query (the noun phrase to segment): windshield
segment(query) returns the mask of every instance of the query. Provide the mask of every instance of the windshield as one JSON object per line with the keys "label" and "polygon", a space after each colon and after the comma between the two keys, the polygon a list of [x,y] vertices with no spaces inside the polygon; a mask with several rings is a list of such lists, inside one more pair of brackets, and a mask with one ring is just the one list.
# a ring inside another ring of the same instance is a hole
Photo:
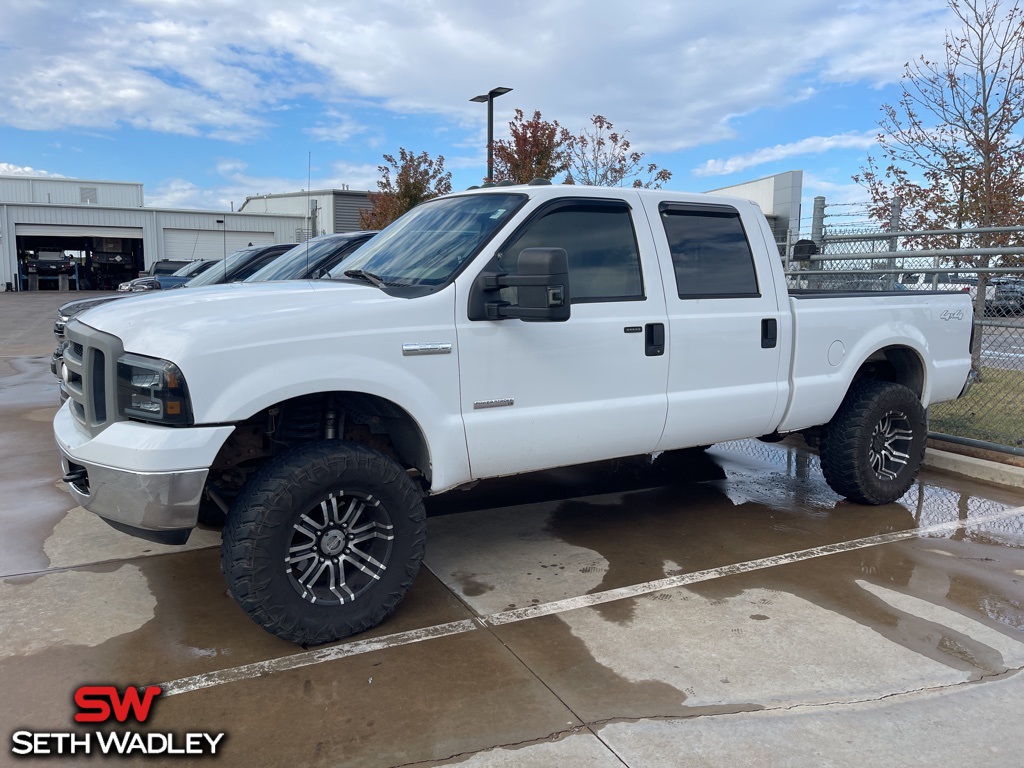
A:
{"label": "windshield", "polygon": [[172,275],[179,277],[185,277],[193,275],[203,270],[213,262],[209,261],[197,260],[189,263],[175,271]]}
{"label": "windshield", "polygon": [[337,252],[350,247],[353,242],[361,239],[363,235],[342,237],[331,235],[321,238],[315,238],[296,246],[248,278],[244,282],[255,282],[296,279],[304,276],[311,277],[310,272],[315,270]]}
{"label": "windshield", "polygon": [[222,283],[226,274],[231,275],[243,264],[251,258],[256,249],[243,249],[229,255],[225,260],[216,262],[214,266],[189,280],[186,285],[190,287],[197,287]]}
{"label": "windshield", "polygon": [[465,264],[515,212],[527,199],[527,195],[494,193],[448,197],[431,200],[411,210],[330,272],[330,277],[336,279],[355,276],[362,272],[388,287],[421,287],[429,289],[447,284]]}
{"label": "windshield", "polygon": [[63,261],[65,257],[63,253],[47,252],[41,252],[37,257],[39,261]]}

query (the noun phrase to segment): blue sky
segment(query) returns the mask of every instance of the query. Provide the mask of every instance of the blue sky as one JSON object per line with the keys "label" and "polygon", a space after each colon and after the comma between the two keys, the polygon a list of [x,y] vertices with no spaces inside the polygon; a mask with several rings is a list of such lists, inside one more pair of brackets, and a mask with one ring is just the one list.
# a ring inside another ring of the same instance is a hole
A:
{"label": "blue sky", "polygon": [[[824,195],[830,204],[862,202],[864,194],[851,180],[873,146],[881,104],[895,101],[904,63],[920,55],[939,56],[952,15],[939,0],[854,0],[832,4],[814,0],[721,0],[717,3],[591,0],[504,3],[465,0],[281,3],[276,0],[107,0],[103,3],[38,0],[4,5],[0,42],[0,175],[27,174],[143,182],[148,206],[225,209],[251,195],[330,187],[375,190],[382,155],[402,148],[444,156],[456,190],[479,182],[486,173],[486,107],[468,99],[499,85],[515,89],[495,101],[495,138],[502,138],[515,108],[541,113],[577,133],[595,113],[609,118],[648,159],[674,172],[669,188],[703,191],[794,169],[804,169],[805,218],[813,195]],[[830,213],[856,213],[857,206],[835,207]]]}

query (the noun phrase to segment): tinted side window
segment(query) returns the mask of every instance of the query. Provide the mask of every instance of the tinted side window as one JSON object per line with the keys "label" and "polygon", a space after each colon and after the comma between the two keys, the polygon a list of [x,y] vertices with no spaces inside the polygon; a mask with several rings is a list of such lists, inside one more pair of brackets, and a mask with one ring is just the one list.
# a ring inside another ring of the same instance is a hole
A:
{"label": "tinted side window", "polygon": [[534,247],[562,247],[568,254],[572,303],[631,300],[642,300],[644,296],[638,248],[629,210],[627,205],[575,203],[557,207],[531,222],[502,249],[501,270],[514,273],[519,254],[524,249]]}
{"label": "tinted side window", "polygon": [[737,211],[730,209],[690,209],[662,206],[661,217],[671,251],[679,299],[704,298],[755,297],[759,294],[752,253]]}

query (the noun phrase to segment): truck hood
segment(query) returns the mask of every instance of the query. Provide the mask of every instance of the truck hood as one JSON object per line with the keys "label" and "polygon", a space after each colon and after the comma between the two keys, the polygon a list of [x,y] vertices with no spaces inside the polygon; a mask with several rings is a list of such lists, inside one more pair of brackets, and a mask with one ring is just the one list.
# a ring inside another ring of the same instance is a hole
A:
{"label": "truck hood", "polygon": [[324,334],[328,328],[347,328],[357,321],[364,326],[368,314],[376,322],[389,314],[378,309],[381,304],[408,304],[406,300],[394,298],[371,286],[347,282],[322,280],[247,284],[241,283],[140,294],[128,299],[97,306],[78,318],[83,324],[120,338],[126,351],[181,363],[200,351],[206,356],[221,350],[257,345],[269,341],[309,338]]}

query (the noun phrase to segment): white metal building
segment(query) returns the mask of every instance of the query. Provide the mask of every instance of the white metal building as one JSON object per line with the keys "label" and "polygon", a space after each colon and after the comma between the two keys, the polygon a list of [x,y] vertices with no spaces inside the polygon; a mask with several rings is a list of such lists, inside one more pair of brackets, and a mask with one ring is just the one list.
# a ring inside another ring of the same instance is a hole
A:
{"label": "white metal building", "polygon": [[780,173],[760,179],[710,191],[711,193],[725,194],[752,200],[758,204],[768,219],[778,242],[786,242],[787,237],[798,237],[800,232],[802,186],[803,174],[800,170]]}
{"label": "white metal building", "polygon": [[284,213],[308,217],[309,236],[361,230],[358,211],[371,209],[368,191],[343,189],[303,190],[299,192],[248,196],[239,208],[239,212],[260,213]]}
{"label": "white metal building", "polygon": [[133,276],[160,259],[220,258],[246,245],[297,242],[307,224],[304,216],[285,213],[258,213],[144,208],[142,185],[133,183],[13,176],[0,176],[0,290],[9,284],[15,291],[26,284],[18,266],[26,257],[42,249],[55,249],[85,254],[91,263],[112,265],[121,271],[112,272],[107,282],[117,279],[116,275]]}

